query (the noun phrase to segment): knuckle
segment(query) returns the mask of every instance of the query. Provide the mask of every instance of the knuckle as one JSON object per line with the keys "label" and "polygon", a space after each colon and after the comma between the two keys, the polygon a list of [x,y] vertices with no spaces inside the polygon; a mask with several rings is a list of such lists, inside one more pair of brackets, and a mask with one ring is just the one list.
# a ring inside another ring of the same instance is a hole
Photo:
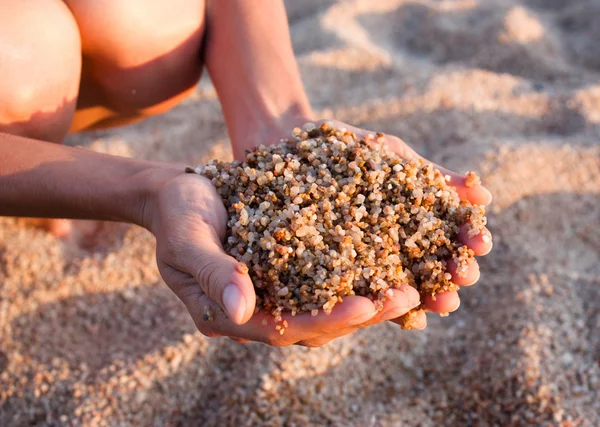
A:
{"label": "knuckle", "polygon": [[179,238],[173,237],[169,237],[166,242],[166,252],[178,265],[182,265],[182,260],[185,253],[187,252],[184,247],[185,244]]}
{"label": "knuckle", "polygon": [[217,262],[213,260],[208,259],[203,261],[198,268],[196,275],[196,279],[208,296],[211,299],[216,301],[220,295],[219,290],[214,284],[218,276],[219,266]]}

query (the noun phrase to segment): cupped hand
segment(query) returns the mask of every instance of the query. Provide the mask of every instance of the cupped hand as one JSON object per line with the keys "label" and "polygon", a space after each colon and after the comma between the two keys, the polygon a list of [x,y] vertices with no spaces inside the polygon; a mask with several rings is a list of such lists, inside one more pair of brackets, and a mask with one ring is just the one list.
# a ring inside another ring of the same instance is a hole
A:
{"label": "cupped hand", "polygon": [[[473,204],[480,205],[487,205],[491,203],[492,197],[491,192],[481,185],[476,185],[469,187],[465,184],[465,177],[442,167],[421,157],[414,150],[398,137],[384,134],[383,138],[386,145],[400,156],[404,158],[419,158],[431,164],[443,174],[450,177],[449,183],[455,188],[461,200],[467,200]],[[460,300],[457,292],[438,293],[435,298],[426,297],[424,304],[427,310],[439,313],[445,313],[457,310],[460,305]],[[488,255],[492,248],[491,233],[486,229],[479,234],[469,238],[465,226],[459,233],[459,241],[468,246],[478,256]],[[479,278],[479,264],[473,259],[466,272],[459,276],[452,262],[449,262],[448,269],[452,276],[452,282],[459,286],[469,286],[475,284]],[[344,128],[356,134],[358,138],[363,138],[370,134],[376,134],[374,132],[354,127],[338,121],[328,120],[336,128]],[[424,329],[427,323],[424,311],[420,310],[412,323],[413,329]],[[364,326],[368,326],[371,322],[366,322]],[[320,124],[324,121],[320,121],[316,124]]]}
{"label": "cupped hand", "polygon": [[[352,332],[361,327],[399,317],[420,304],[418,291],[409,286],[394,290],[394,298],[386,300],[382,311],[376,311],[374,304],[368,298],[356,296],[347,297],[335,306],[331,314],[327,315],[321,311],[315,317],[308,313],[294,316],[284,312],[282,322],[276,325],[271,314],[259,310],[255,312],[256,298],[252,282],[247,272],[235,259],[224,252],[221,242],[226,238],[227,213],[217,192],[209,180],[198,175],[180,173],[162,183],[146,208],[148,227],[155,236],[157,243],[157,262],[160,273],[166,283],[185,305],[200,332],[209,337],[227,336],[239,341],[257,341],[278,346],[297,344],[309,346],[320,346],[335,338]],[[277,329],[278,325],[286,326],[283,334]]]}

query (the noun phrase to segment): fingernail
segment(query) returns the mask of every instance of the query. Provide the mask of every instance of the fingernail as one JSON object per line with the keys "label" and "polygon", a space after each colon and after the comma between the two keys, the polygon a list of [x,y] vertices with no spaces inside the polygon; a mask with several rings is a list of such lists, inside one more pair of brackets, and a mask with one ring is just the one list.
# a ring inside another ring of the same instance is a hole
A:
{"label": "fingernail", "polygon": [[481,253],[480,256],[484,256],[489,254],[492,250],[494,245],[492,241],[489,246],[488,251],[484,252],[486,253]]}
{"label": "fingernail", "polygon": [[346,324],[349,326],[355,326],[363,323],[366,322],[375,316],[377,312],[371,312],[367,313],[364,313],[353,318]]}
{"label": "fingernail", "polygon": [[493,200],[493,196],[491,192],[486,188],[482,186],[481,185],[481,190],[486,194],[487,198],[487,202],[483,204],[487,205],[491,204]]}
{"label": "fingernail", "polygon": [[223,292],[222,299],[225,310],[228,316],[233,322],[237,324],[241,324],[245,311],[245,298],[241,292],[238,286],[234,284],[228,284],[225,288]]}

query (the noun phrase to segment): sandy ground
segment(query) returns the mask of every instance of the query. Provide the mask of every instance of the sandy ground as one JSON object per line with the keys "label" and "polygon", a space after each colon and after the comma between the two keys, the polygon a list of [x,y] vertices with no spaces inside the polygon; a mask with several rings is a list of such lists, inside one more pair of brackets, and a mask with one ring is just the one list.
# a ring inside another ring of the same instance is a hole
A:
{"label": "sandy ground", "polygon": [[[140,228],[121,226],[107,230],[101,247],[91,250],[63,242],[12,219],[0,219],[0,425],[283,425],[540,425],[585,426],[600,425],[600,261],[600,0],[374,1],[288,1],[294,44],[310,98],[321,115],[401,136],[424,155],[454,170],[477,169],[496,198],[488,220],[496,239],[493,253],[481,261],[482,276],[478,286],[463,290],[461,310],[447,318],[432,316],[425,332],[404,332],[392,323],[365,330],[321,348],[270,348],[261,344],[241,345],[226,339],[209,340],[200,335],[180,303],[162,283],[155,267],[153,238]],[[122,155],[197,163],[212,157],[230,158],[226,132],[214,91],[205,80],[194,97],[164,116],[121,130],[74,137],[67,143]]]}

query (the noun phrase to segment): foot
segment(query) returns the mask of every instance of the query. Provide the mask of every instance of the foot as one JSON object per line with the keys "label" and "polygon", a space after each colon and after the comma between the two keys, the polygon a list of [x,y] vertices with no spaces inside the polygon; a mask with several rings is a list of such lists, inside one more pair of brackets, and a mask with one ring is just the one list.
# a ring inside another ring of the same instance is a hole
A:
{"label": "foot", "polygon": [[28,225],[43,229],[47,231],[52,235],[66,242],[73,243],[81,248],[88,249],[110,246],[123,235],[126,225],[107,221],[87,220],[47,219],[31,219],[26,222]]}
{"label": "foot", "polygon": [[39,228],[47,231],[54,236],[58,238],[66,238],[71,235],[72,231],[72,221],[64,219],[56,219],[34,218],[23,218],[17,222],[27,227]]}
{"label": "foot", "polygon": [[61,219],[42,219],[38,227],[45,229],[51,234],[58,238],[67,238],[71,234],[73,229],[71,220]]}

